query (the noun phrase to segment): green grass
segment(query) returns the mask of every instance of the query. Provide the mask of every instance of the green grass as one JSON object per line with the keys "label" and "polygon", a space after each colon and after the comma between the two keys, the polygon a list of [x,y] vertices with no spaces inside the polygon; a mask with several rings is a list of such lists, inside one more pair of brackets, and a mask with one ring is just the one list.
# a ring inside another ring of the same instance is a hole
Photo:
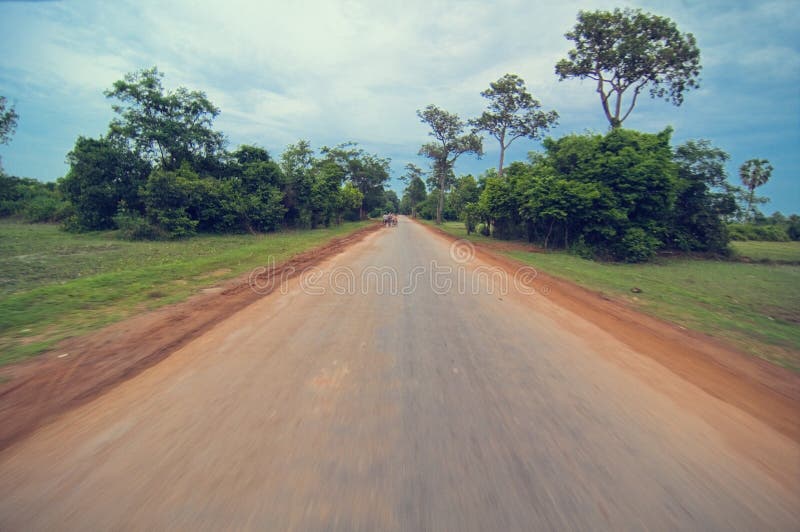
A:
{"label": "green grass", "polygon": [[280,262],[299,252],[321,245],[333,238],[348,234],[371,222],[348,223],[335,227],[310,231],[290,231],[261,235],[204,235],[181,241],[163,242],[132,242],[117,240],[113,232],[72,234],[61,231],[55,226],[0,221],[0,365],[34,355],[51,347],[61,339],[83,333],[142,311],[182,300],[201,289],[241,274],[257,266],[266,265],[270,257]]}
{"label": "green grass", "polygon": [[739,241],[730,243],[738,258],[745,258],[755,261],[767,261],[793,263],[800,263],[800,242],[773,242],[751,241]]}
{"label": "green grass", "polygon": [[[625,301],[644,312],[663,318],[688,328],[704,332],[729,341],[751,354],[800,372],[800,266],[788,264],[767,264],[685,258],[660,259],[648,264],[618,264],[589,261],[563,252],[533,253],[520,250],[502,252],[544,272],[566,279]],[[790,260],[797,248],[795,243],[739,242],[747,252],[769,260]],[[456,236],[476,241],[491,240],[479,235],[467,236],[462,223],[449,222],[439,227]],[[631,293],[633,286],[641,289],[642,293]]]}

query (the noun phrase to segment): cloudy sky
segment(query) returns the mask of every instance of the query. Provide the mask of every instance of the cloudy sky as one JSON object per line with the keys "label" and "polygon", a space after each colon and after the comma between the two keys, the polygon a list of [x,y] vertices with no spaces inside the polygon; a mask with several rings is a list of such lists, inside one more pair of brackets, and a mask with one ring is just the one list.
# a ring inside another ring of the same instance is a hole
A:
{"label": "cloudy sky", "polygon": [[[593,86],[577,81],[558,82],[552,70],[570,47],[563,34],[573,26],[578,9],[607,9],[630,6],[673,18],[681,30],[697,36],[703,65],[701,88],[690,93],[680,109],[660,100],[643,99],[624,125],[653,133],[670,124],[675,130],[674,141],[705,138],[731,154],[730,180],[739,181],[735,170],[746,158],[768,158],[776,168],[770,183],[759,190],[773,200],[764,211],[800,212],[800,20],[795,0],[739,2],[730,0],[639,1],[633,2],[497,0],[469,1],[410,0],[338,1],[269,0],[245,2],[76,0],[67,2],[0,2],[0,94],[7,97],[20,115],[19,126],[10,146],[0,146],[3,167],[9,174],[53,180],[66,173],[65,157],[78,135],[97,136],[105,132],[113,113],[103,91],[127,72],[156,65],[166,74],[165,86],[204,90],[222,112],[215,125],[226,134],[232,147],[245,142],[263,146],[277,157],[286,145],[304,137],[316,147],[352,140],[371,152],[390,157],[395,176],[407,162],[427,163],[415,155],[428,134],[414,112],[432,102],[465,118],[479,114],[485,101],[478,95],[492,81],[509,72],[521,75],[546,109],[556,109],[562,117],[554,136],[583,131],[604,132],[607,127]],[[455,171],[476,174],[496,164],[497,146],[487,138],[484,159],[463,158]],[[539,144],[517,140],[507,160],[522,159]]]}

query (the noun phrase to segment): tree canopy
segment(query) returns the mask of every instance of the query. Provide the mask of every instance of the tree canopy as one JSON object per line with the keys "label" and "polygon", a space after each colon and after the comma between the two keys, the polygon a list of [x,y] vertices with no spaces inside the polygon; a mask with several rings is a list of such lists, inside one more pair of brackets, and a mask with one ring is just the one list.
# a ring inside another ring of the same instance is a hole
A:
{"label": "tree canopy", "polygon": [[[639,95],[648,85],[651,98],[665,98],[678,107],[683,103],[685,92],[692,88],[697,88],[700,71],[700,52],[692,33],[681,33],[674,22],[668,18],[631,9],[612,11],[580,11],[574,28],[564,35],[576,46],[554,67],[560,81],[569,78],[590,79],[595,81],[604,114],[612,127],[620,127],[634,109]],[[623,105],[623,95],[630,90],[629,101]]]}
{"label": "tree canopy", "polygon": [[751,159],[744,162],[739,169],[739,175],[742,182],[750,193],[748,197],[747,205],[747,210],[748,216],[752,218],[755,189],[767,183],[771,175],[773,168],[767,159]]}
{"label": "tree canopy", "polygon": [[505,151],[514,141],[520,138],[538,139],[542,133],[546,131],[557,123],[558,115],[556,111],[541,111],[541,103],[532,96],[526,89],[524,80],[515,74],[506,74],[497,81],[490,83],[490,87],[480,95],[489,100],[488,110],[483,112],[478,118],[470,120],[470,124],[478,131],[485,131],[499,142],[500,150],[498,169],[498,175],[503,176]]}
{"label": "tree canopy", "polygon": [[163,74],[154,67],[127,74],[123,79],[115,82],[110,90],[105,92],[107,97],[119,100],[111,107],[119,115],[110,123],[110,135],[125,141],[141,156],[169,170],[177,169],[184,160],[195,160],[218,155],[224,145],[224,136],[211,128],[220,111],[207,97],[204,92],[180,87],[173,91],[166,91],[162,84]]}
{"label": "tree canopy", "polygon": [[417,111],[418,117],[431,128],[429,136],[433,137],[434,141],[422,145],[418,153],[432,159],[433,172],[438,185],[439,194],[436,215],[436,223],[441,223],[444,204],[444,195],[446,188],[446,180],[451,173],[455,162],[462,154],[471,153],[481,156],[483,152],[481,138],[474,133],[465,132],[466,124],[457,114],[450,113],[434,105],[428,105],[423,111]]}
{"label": "tree canopy", "polygon": [[389,178],[389,160],[365,152],[353,143],[344,143],[332,148],[323,148],[318,155],[304,139],[289,145],[276,163],[265,148],[244,144],[230,152],[225,149],[224,135],[212,129],[213,121],[220,111],[202,92],[181,87],[167,92],[162,85],[163,74],[154,68],[130,73],[105,94],[122,102],[113,106],[117,115],[110,124],[108,135],[95,139],[79,137],[68,157],[70,170],[57,186],[72,209],[64,224],[72,230],[118,229],[129,238],[172,238],[189,236],[197,232],[267,232],[283,227],[314,228],[357,218],[371,208],[383,208],[387,200],[383,187]]}

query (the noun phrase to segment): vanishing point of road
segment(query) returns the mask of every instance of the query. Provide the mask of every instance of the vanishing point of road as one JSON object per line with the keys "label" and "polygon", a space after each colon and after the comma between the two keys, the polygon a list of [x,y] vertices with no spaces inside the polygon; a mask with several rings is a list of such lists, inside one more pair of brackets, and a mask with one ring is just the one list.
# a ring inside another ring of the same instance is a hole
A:
{"label": "vanishing point of road", "polygon": [[398,225],[375,233],[218,324],[164,360],[93,401],[66,414],[0,453],[0,530],[209,530],[232,529],[287,530],[541,530],[592,529],[797,530],[800,526],[800,451],[796,442],[685,381],[548,298],[544,286],[533,292],[471,255],[469,245],[456,245],[403,217]]}

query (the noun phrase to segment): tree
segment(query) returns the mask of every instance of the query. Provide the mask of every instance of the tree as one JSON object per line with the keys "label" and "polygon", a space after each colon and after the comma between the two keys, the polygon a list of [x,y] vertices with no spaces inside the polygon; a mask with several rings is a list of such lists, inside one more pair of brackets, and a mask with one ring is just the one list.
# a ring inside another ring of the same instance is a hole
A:
{"label": "tree", "polygon": [[427,143],[422,146],[418,154],[431,158],[434,174],[438,183],[438,200],[436,212],[436,222],[441,225],[447,177],[452,173],[454,164],[459,156],[466,153],[473,153],[479,156],[483,154],[482,143],[480,137],[474,133],[464,133],[465,124],[456,114],[447,112],[434,105],[428,105],[424,110],[416,112],[422,122],[428,124],[431,128],[429,135],[434,138],[434,142]]}
{"label": "tree", "polygon": [[385,210],[389,210],[387,211],[395,213],[399,212],[400,200],[394,190],[385,190],[384,193],[385,206]]}
{"label": "tree", "polygon": [[340,198],[340,189],[345,177],[343,169],[335,163],[329,160],[322,160],[314,169],[314,180],[311,190],[311,227],[315,228],[320,225],[329,226],[334,219],[338,219],[338,209]]}
{"label": "tree", "polygon": [[398,177],[399,180],[407,185],[416,179],[422,180],[425,176],[425,172],[420,168],[416,165],[412,163],[407,163],[405,166],[405,173]]}
{"label": "tree", "polygon": [[283,221],[286,209],[283,205],[283,194],[281,190],[284,180],[280,167],[272,161],[267,151],[260,147],[243,145],[232,154],[236,162],[235,167],[236,173],[233,179],[232,194],[239,199],[235,208],[244,229],[250,232],[275,230]]}
{"label": "tree", "polygon": [[465,206],[470,203],[476,203],[481,195],[476,181],[472,175],[467,175],[456,179],[455,184],[447,199],[457,219],[462,219],[462,212]]}
{"label": "tree", "polygon": [[139,190],[146,182],[151,169],[149,163],[140,158],[123,144],[112,139],[104,137],[97,139],[78,137],[74,149],[66,156],[70,167],[66,176],[59,181],[58,187],[75,208],[75,218],[70,222],[75,229],[88,230],[108,229],[114,227],[113,218],[121,202],[132,211],[143,212],[144,206]]}
{"label": "tree", "polygon": [[773,168],[767,159],[750,159],[741,165],[739,172],[740,178],[742,182],[749,191],[748,204],[747,211],[752,220],[753,214],[753,203],[755,195],[755,189],[767,183],[771,175]]}
{"label": "tree", "polygon": [[360,218],[365,219],[370,211],[376,208],[384,208],[384,184],[390,180],[389,168],[390,160],[381,158],[376,155],[366,153],[354,143],[349,142],[341,144],[333,148],[325,147],[321,149],[322,154],[329,160],[339,165],[342,169],[347,180],[351,181],[362,194],[362,205],[360,211]]}
{"label": "tree", "polygon": [[400,180],[407,184],[404,194],[404,199],[407,199],[412,217],[416,218],[417,214],[416,210],[417,206],[420,202],[424,201],[427,195],[425,185],[423,178],[425,174],[421,169],[412,163],[409,163],[405,165],[406,173],[400,177]]}
{"label": "tree", "polygon": [[[651,98],[665,98],[676,106],[681,106],[686,90],[697,88],[700,69],[700,53],[693,35],[689,33],[681,34],[672,20],[637,10],[617,9],[613,11],[580,11],[574,29],[564,35],[576,45],[568,54],[568,58],[558,62],[554,70],[561,81],[567,78],[592,79],[596,84],[604,113],[612,128],[620,127],[635,106],[639,94],[649,85]],[[633,92],[630,102],[623,106],[623,96],[630,88]]]}
{"label": "tree", "polygon": [[4,144],[7,145],[16,129],[18,119],[18,115],[13,106],[8,106],[6,98],[4,96],[0,96],[0,144]]}
{"label": "tree", "polygon": [[410,181],[406,190],[410,205],[412,218],[417,218],[417,206],[426,199],[427,195],[425,185],[420,177],[415,177]]}
{"label": "tree", "polygon": [[515,74],[507,74],[495,82],[490,83],[490,88],[480,93],[490,101],[488,111],[484,111],[479,118],[470,120],[470,124],[478,131],[485,131],[499,141],[500,151],[498,170],[498,176],[502,177],[506,149],[517,139],[523,137],[533,139],[539,138],[541,132],[546,131],[557,123],[558,115],[556,111],[541,112],[541,104],[526,89],[524,80]]}
{"label": "tree", "polygon": [[363,195],[355,186],[352,182],[346,182],[339,190],[337,201],[338,223],[340,223],[345,216],[349,217],[349,213],[355,213],[357,217],[363,201]]}
{"label": "tree", "polygon": [[672,217],[673,221],[669,237],[671,247],[686,251],[698,251],[725,252],[728,242],[728,235],[724,219],[736,212],[737,208],[733,188],[726,181],[727,173],[724,167],[730,156],[706,140],[690,140],[675,149],[674,159],[678,169],[677,197]]}
{"label": "tree", "polygon": [[301,227],[311,227],[311,211],[309,203],[313,181],[312,168],[315,163],[314,152],[307,140],[299,140],[296,144],[292,144],[287,147],[281,156],[281,168],[285,177],[284,202],[287,209],[286,219],[289,224]]}
{"label": "tree", "polygon": [[176,170],[185,160],[193,164],[205,158],[215,155],[223,149],[224,136],[211,128],[220,111],[206,96],[204,92],[194,91],[181,87],[174,91],[165,91],[162,85],[163,74],[155,67],[127,74],[123,80],[116,81],[110,90],[105,92],[106,97],[118,99],[122,103],[111,106],[119,116],[110,123],[110,135],[128,142],[135,152],[166,170]]}

